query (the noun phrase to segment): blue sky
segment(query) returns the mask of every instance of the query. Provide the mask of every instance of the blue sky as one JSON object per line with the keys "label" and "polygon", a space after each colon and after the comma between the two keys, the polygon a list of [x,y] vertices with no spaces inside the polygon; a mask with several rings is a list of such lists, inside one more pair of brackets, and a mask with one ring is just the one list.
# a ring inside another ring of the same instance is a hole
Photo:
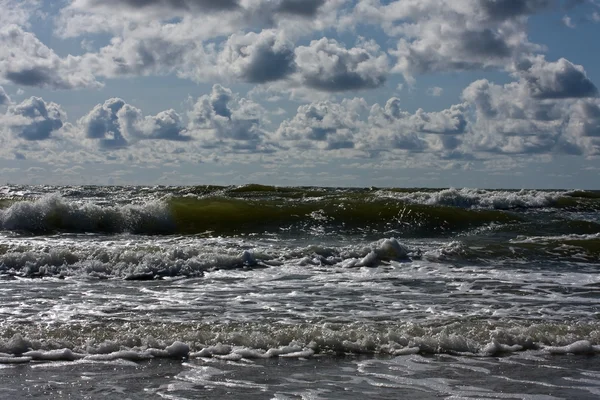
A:
{"label": "blue sky", "polygon": [[600,100],[597,85],[600,80],[600,2],[596,0],[203,0],[0,0],[0,175],[5,183],[62,184],[242,184],[251,182],[276,185],[597,188],[600,168]]}

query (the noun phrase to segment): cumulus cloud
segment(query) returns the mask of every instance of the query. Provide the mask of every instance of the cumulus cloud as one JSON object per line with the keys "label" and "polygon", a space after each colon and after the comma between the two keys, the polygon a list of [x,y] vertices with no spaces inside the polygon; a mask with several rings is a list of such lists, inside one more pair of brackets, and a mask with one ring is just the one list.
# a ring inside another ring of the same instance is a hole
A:
{"label": "cumulus cloud", "polygon": [[[107,33],[113,36],[109,43],[100,48],[97,52],[90,52],[81,56],[81,63],[95,76],[110,78],[124,76],[173,74],[200,82],[208,82],[237,80],[259,84],[286,79],[297,70],[295,42],[315,30],[323,30],[334,23],[337,11],[346,0],[291,0],[227,1],[223,2],[209,1],[166,0],[118,1],[76,0],[62,10],[56,24],[57,34],[64,37],[77,37],[92,33]],[[359,72],[354,70],[352,64],[348,72]]]}
{"label": "cumulus cloud", "polygon": [[503,85],[498,85],[485,80],[477,80],[463,90],[463,98],[474,112],[474,119],[472,123],[472,133],[469,137],[469,145],[472,151],[478,151],[513,154],[557,153],[576,154],[594,154],[598,152],[598,141],[595,137],[597,118],[598,90],[588,78],[583,68],[564,59],[549,63],[542,55],[523,61],[517,66],[513,75],[520,80]]}
{"label": "cumulus cloud", "polygon": [[317,102],[299,107],[296,114],[293,118],[282,123],[276,133],[277,139],[296,147],[305,149],[316,148],[326,150],[331,150],[347,148],[354,148],[360,128],[364,125],[360,118],[360,108],[366,108],[366,103],[361,99],[345,100],[340,104],[327,101]]}
{"label": "cumulus cloud", "polygon": [[517,75],[525,79],[530,92],[533,97],[541,99],[551,99],[572,98],[593,97],[598,95],[598,90],[587,76],[583,67],[579,65],[575,65],[566,59],[562,58],[555,62],[547,62],[543,56],[538,56],[533,59],[521,61],[517,66]]}
{"label": "cumulus cloud", "polygon": [[64,122],[66,119],[66,114],[58,104],[51,102],[47,103],[42,99],[38,97],[32,97],[17,105],[9,106],[5,115],[0,118],[0,124],[9,130],[16,138],[31,141],[37,141],[50,139],[52,134],[63,127]]}
{"label": "cumulus cloud", "polygon": [[134,36],[129,36],[125,38],[113,38],[110,44],[101,48],[98,53],[88,53],[82,56],[82,62],[88,70],[99,76],[112,77],[177,73],[180,77],[194,78],[199,81],[209,73],[214,64],[214,54],[207,54],[201,41],[188,40],[184,38],[178,40],[169,27],[160,27],[155,30],[143,31]]}
{"label": "cumulus cloud", "polygon": [[17,25],[10,25],[0,28],[0,81],[17,85],[27,86],[46,87],[54,89],[70,89],[100,86],[91,73],[82,68],[80,57],[68,56],[64,58],[59,57],[56,53],[41,42],[34,34],[25,31]]}
{"label": "cumulus cloud", "polygon": [[438,112],[427,112],[419,108],[414,114],[401,109],[401,100],[395,97],[388,100],[383,107],[376,103],[372,108],[368,119],[370,128],[369,141],[364,147],[377,150],[398,149],[417,151],[434,150],[438,151],[447,150],[453,150],[459,146],[461,141],[455,136],[465,134],[468,124],[464,105],[460,104]]}
{"label": "cumulus cloud", "polygon": [[79,120],[79,125],[85,137],[98,142],[100,149],[116,149],[124,147],[135,141],[152,139],[174,141],[188,141],[192,139],[185,135],[186,131],[179,114],[171,109],[161,112],[154,116],[144,116],[141,110],[118,98],[112,98],[101,104],[96,105],[90,112]]}
{"label": "cumulus cloud", "polygon": [[594,132],[594,106],[596,99],[582,100],[564,99],[544,100],[531,96],[527,81],[523,80],[503,85],[494,84],[486,80],[479,80],[468,86],[463,92],[463,97],[475,111],[475,119],[472,124],[472,133],[469,137],[469,147],[473,151],[513,154],[538,154],[543,153],[592,154],[597,152],[595,140],[589,140],[589,132]]}
{"label": "cumulus cloud", "polygon": [[122,99],[116,98],[106,100],[103,104],[97,105],[86,115],[79,120],[80,125],[86,138],[99,141],[99,146],[104,149],[111,149],[125,147],[128,143],[121,131],[118,113],[126,104]]}
{"label": "cumulus cloud", "polygon": [[401,73],[411,82],[416,75],[427,73],[494,68],[505,68],[511,61],[524,55],[538,52],[542,47],[530,42],[527,35],[527,16],[545,9],[551,5],[553,1],[539,0],[408,0],[387,2],[383,3],[378,0],[360,0],[351,16],[344,19],[341,25],[354,26],[366,23],[381,25],[389,36],[398,38],[396,48],[389,51],[397,59],[393,71]]}
{"label": "cumulus cloud", "polygon": [[188,129],[199,137],[205,147],[229,146],[233,150],[258,150],[263,140],[265,133],[263,126],[265,122],[265,110],[255,102],[238,96],[229,89],[216,84],[209,95],[200,96],[188,114],[189,124]]}
{"label": "cumulus cloud", "polygon": [[190,136],[185,135],[185,128],[182,122],[181,116],[172,109],[162,111],[154,116],[144,116],[141,110],[126,103],[119,111],[117,115],[120,122],[122,132],[128,137],[139,139],[155,139],[177,141],[187,141],[192,140]]}
{"label": "cumulus cloud", "polygon": [[323,38],[311,42],[309,46],[301,46],[296,49],[296,62],[298,66],[302,84],[313,89],[331,92],[366,89],[380,87],[386,82],[389,67],[387,55],[382,52],[377,44],[372,41],[363,41],[353,48],[347,49],[334,39]]}
{"label": "cumulus cloud", "polygon": [[175,74],[198,81],[210,81],[219,78],[227,80],[233,79],[250,83],[262,84],[277,81],[287,81],[287,87],[302,87],[325,92],[337,92],[376,88],[382,86],[386,81],[389,68],[387,55],[373,41],[361,41],[354,47],[348,49],[335,40],[324,38],[313,41],[307,46],[295,47],[293,42],[286,38],[284,33],[268,29],[259,33],[233,34],[223,44],[219,51],[213,45],[205,46],[201,42],[182,40],[177,40],[167,26],[158,31],[147,32],[149,36],[129,37],[125,39],[115,39],[96,54],[86,54],[83,58],[83,64],[98,75],[110,77],[129,75]]}
{"label": "cumulus cloud", "polygon": [[568,134],[574,143],[572,147],[585,149],[588,154],[600,155],[600,100],[596,99],[583,99],[577,101],[571,108],[570,118],[566,130]]}
{"label": "cumulus cloud", "polygon": [[454,150],[462,144],[460,137],[468,132],[466,104],[459,104],[438,112],[427,112],[421,109],[413,113],[402,110],[399,99],[394,97],[388,100],[384,105],[376,104],[369,108],[365,100],[361,98],[339,102],[321,101],[301,106],[294,117],[283,122],[275,134],[276,138],[292,147],[307,149],[336,150],[345,148],[361,150],[373,154],[395,150],[406,150],[414,152],[446,152]]}

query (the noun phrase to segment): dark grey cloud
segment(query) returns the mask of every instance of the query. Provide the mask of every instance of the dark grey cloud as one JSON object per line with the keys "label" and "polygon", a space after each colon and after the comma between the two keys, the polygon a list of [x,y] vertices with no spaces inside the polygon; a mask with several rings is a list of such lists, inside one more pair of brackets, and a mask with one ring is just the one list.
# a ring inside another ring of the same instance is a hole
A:
{"label": "dark grey cloud", "polygon": [[496,58],[505,58],[509,56],[511,52],[510,47],[502,36],[495,32],[489,29],[485,29],[478,31],[465,31],[460,36],[459,43],[465,53],[477,56]]}
{"label": "dark grey cloud", "polygon": [[520,63],[517,68],[520,68],[517,73],[527,81],[530,92],[533,97],[541,99],[554,99],[577,98],[593,97],[598,95],[598,89],[594,84],[587,76],[583,67],[574,64],[563,58],[560,59],[556,62],[548,62],[542,57],[538,57],[531,61]]}
{"label": "dark grey cloud", "polygon": [[500,20],[504,20],[526,15],[533,14],[548,8],[557,3],[557,0],[481,0],[480,2],[481,6],[490,19]]}
{"label": "dark grey cloud", "polygon": [[298,47],[295,52],[301,83],[309,88],[329,92],[336,92],[376,88],[382,86],[386,81],[389,67],[387,56],[381,52],[378,46],[371,42],[361,44],[348,50],[335,40],[323,38],[320,40],[312,41],[310,45]]}
{"label": "dark grey cloud", "polygon": [[191,13],[199,13],[229,11],[241,11],[244,18],[268,21],[272,24],[274,16],[278,14],[301,17],[314,17],[325,3],[325,0],[261,0],[245,3],[238,0],[82,0],[77,7],[82,8],[124,9],[128,11],[144,11],[149,12],[155,17],[160,17],[161,13],[166,17],[173,14],[180,15]]}
{"label": "dark grey cloud", "polygon": [[247,81],[253,83],[262,83],[282,79],[288,76],[295,71],[294,55],[293,51],[289,51],[285,50],[281,52],[275,52],[270,49],[261,49],[242,77]]}
{"label": "dark grey cloud", "polygon": [[[17,85],[30,86],[38,86],[40,87],[52,85],[54,71],[48,68],[40,67],[36,69],[32,68],[28,69],[27,68],[19,71],[8,71],[4,74],[6,79]],[[60,82],[58,86],[60,88]]]}
{"label": "dark grey cloud", "polygon": [[290,14],[307,17],[311,17],[316,15],[319,9],[325,2],[325,0],[280,0],[280,1],[276,9],[278,12]]}
{"label": "dark grey cloud", "polygon": [[232,35],[227,41],[219,59],[220,68],[228,71],[241,80],[252,83],[264,83],[284,79],[293,73],[296,69],[294,47],[293,43],[279,36],[273,30],[263,30],[260,34],[250,33],[243,35]]}
{"label": "dark grey cloud", "polygon": [[5,124],[16,137],[30,141],[46,140],[50,138],[53,133],[63,127],[66,115],[59,105],[51,102],[47,104],[42,98],[36,97],[32,97],[19,104],[9,107],[6,114],[3,119]]}
{"label": "dark grey cloud", "polygon": [[139,9],[144,9],[153,8],[159,10],[172,10],[188,12],[195,11],[230,10],[239,8],[239,0],[85,0],[84,4],[89,7],[105,7]]}

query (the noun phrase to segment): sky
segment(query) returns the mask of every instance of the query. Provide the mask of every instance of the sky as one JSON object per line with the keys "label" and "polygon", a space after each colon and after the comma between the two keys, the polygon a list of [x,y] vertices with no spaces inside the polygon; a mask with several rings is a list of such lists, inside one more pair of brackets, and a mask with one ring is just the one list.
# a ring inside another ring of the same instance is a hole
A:
{"label": "sky", "polygon": [[600,189],[600,0],[0,0],[0,183],[75,185],[135,184],[140,185],[237,185],[251,183],[289,186],[442,187]]}

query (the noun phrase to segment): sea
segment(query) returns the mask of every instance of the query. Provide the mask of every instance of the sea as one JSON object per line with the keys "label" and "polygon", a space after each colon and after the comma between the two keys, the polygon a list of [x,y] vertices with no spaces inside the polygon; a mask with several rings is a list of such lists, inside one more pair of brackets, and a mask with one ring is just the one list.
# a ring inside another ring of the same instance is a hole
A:
{"label": "sea", "polygon": [[600,192],[587,190],[489,190],[460,188],[428,189],[279,187],[252,184],[241,186],[133,187],[0,185],[0,399],[574,399],[600,399]]}

